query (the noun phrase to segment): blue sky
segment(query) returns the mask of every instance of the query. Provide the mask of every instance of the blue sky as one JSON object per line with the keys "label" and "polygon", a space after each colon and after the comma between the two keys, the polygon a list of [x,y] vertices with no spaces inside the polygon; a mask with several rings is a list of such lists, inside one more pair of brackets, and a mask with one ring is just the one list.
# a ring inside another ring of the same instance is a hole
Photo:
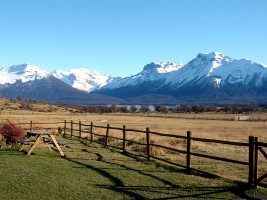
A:
{"label": "blue sky", "polygon": [[110,75],[123,77],[140,72],[145,65],[153,61],[165,61],[187,63],[200,52],[210,52],[217,51],[237,59],[246,58],[267,64],[267,0],[0,0],[0,67],[9,65],[29,63],[39,66],[51,72],[55,69],[67,70],[80,67],[91,69]]}

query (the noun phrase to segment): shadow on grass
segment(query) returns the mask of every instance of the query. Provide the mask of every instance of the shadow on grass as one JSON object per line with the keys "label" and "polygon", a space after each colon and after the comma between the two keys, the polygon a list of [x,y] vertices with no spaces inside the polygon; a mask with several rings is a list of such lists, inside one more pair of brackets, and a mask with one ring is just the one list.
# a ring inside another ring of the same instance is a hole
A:
{"label": "shadow on grass", "polygon": [[104,170],[99,168],[97,168],[91,165],[76,161],[69,158],[65,157],[65,159],[76,164],[82,165],[84,167],[93,170],[111,181],[114,185],[112,189],[114,191],[121,193],[123,193],[133,198],[143,200],[141,199],[146,199],[136,193],[131,191],[124,190],[123,187],[125,187],[122,181],[116,177],[111,175],[111,174]]}
{"label": "shadow on grass", "polygon": [[[227,182],[228,182],[233,186],[225,187],[215,187],[211,186],[205,187],[186,187],[177,185],[170,181],[152,174],[153,171],[148,172],[143,170],[139,170],[131,167],[126,164],[121,164],[114,162],[110,161],[106,161],[101,153],[93,152],[86,149],[80,149],[80,151],[85,153],[92,154],[96,156],[95,161],[102,162],[111,166],[116,166],[139,174],[161,182],[166,186],[162,187],[152,186],[126,186],[121,179],[113,175],[104,169],[97,168],[92,165],[83,163],[82,161],[78,161],[67,157],[65,159],[69,161],[80,165],[89,169],[93,170],[102,176],[108,179],[112,182],[112,185],[96,185],[97,187],[101,187],[127,195],[132,198],[137,199],[147,199],[139,193],[141,192],[148,192],[165,195],[169,197],[157,198],[153,199],[169,199],[192,198],[204,198],[208,196],[211,200],[211,196],[216,194],[219,196],[223,193],[231,193],[239,198],[248,199],[258,199],[247,195],[246,192],[247,190],[251,189],[246,183],[240,182],[235,181],[222,178],[213,174],[208,173],[200,171],[196,171],[192,170],[189,172],[184,169],[178,169],[178,167],[174,167],[169,165],[162,165],[155,161],[154,164],[169,170],[184,174],[188,174],[196,176],[200,176],[205,178],[214,179],[222,179]],[[147,162],[145,159],[139,158],[131,154],[123,154],[128,157],[132,157],[136,161],[144,163]],[[95,147],[91,145],[92,144],[82,140],[78,140],[81,144],[89,148],[96,149],[100,147]],[[113,152],[115,151],[108,148],[106,148]],[[214,199],[220,199],[218,196]],[[121,152],[116,152],[122,154]]]}
{"label": "shadow on grass", "polygon": [[[212,197],[209,195],[214,195],[232,191],[234,189],[231,187],[227,188],[223,187],[193,187],[195,188],[187,187],[180,188],[178,189],[174,188],[170,189],[169,187],[165,187],[147,186],[130,186],[126,187],[120,188],[120,190],[127,191],[142,191],[154,193],[159,194],[168,195],[168,197],[156,198],[149,198],[154,200],[158,200],[185,199],[186,198],[191,199],[221,199],[225,199],[224,197],[220,197],[216,196],[217,197]],[[106,186],[102,185],[98,185],[96,186],[101,187],[112,190],[118,190],[118,188],[119,187],[106,185]],[[249,197],[245,195],[243,196],[238,198],[254,200],[259,199],[257,198]],[[196,194],[189,194],[192,193],[192,189]],[[180,194],[182,193],[188,193],[186,194]],[[176,193],[181,193],[179,194]]]}

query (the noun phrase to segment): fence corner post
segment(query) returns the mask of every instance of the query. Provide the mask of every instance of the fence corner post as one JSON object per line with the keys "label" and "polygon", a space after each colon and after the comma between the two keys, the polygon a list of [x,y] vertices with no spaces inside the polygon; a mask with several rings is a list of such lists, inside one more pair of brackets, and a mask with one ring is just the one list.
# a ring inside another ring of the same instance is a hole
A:
{"label": "fence corner post", "polygon": [[31,120],[30,125],[30,130],[32,133],[33,129],[33,122]]}
{"label": "fence corner post", "polygon": [[79,139],[81,139],[81,121],[79,121]]}
{"label": "fence corner post", "polygon": [[254,153],[254,186],[257,187],[258,173],[258,153],[259,149],[258,144],[259,140],[258,137],[254,137],[254,149],[255,147],[254,151],[255,155]]}
{"label": "fence corner post", "polygon": [[186,165],[188,172],[191,168],[191,141],[192,133],[189,129],[187,132],[187,140],[186,138],[187,142],[186,141],[187,146],[186,161]]}
{"label": "fence corner post", "polygon": [[64,121],[64,131],[63,136],[67,135],[66,134],[66,123],[67,123],[65,119]]}
{"label": "fence corner post", "polygon": [[109,133],[109,129],[110,125],[108,124],[107,123],[107,127],[105,141],[105,146],[109,145],[108,144],[108,139],[109,135],[108,137]]}
{"label": "fence corner post", "polygon": [[254,136],[249,136],[249,171],[248,184],[251,185],[254,183],[254,166],[255,168],[254,163],[255,165],[254,161],[255,162],[254,158],[255,152],[255,148],[254,144],[255,138]]}
{"label": "fence corner post", "polygon": [[71,138],[73,135],[73,121],[71,119]]}
{"label": "fence corner post", "polygon": [[150,147],[150,132],[149,128],[146,128],[146,135],[147,149],[147,158],[149,161],[151,156]]}
{"label": "fence corner post", "polygon": [[90,141],[93,142],[93,122],[91,122],[90,129]]}
{"label": "fence corner post", "polygon": [[123,153],[126,153],[126,127],[127,126],[123,125]]}

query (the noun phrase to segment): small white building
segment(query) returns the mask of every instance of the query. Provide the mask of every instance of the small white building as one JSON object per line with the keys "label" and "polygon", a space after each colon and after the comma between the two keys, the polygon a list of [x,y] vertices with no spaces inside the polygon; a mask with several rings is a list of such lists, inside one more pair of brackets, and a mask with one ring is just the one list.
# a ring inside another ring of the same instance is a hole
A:
{"label": "small white building", "polygon": [[235,116],[235,121],[247,121],[251,120],[251,117],[249,116]]}

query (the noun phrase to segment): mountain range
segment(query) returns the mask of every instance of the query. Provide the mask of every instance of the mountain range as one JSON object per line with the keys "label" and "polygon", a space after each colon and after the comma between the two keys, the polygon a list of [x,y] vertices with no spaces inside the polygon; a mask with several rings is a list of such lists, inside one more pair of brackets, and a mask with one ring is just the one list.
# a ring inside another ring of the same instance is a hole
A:
{"label": "mountain range", "polygon": [[77,89],[62,81],[54,76],[50,73],[46,71],[39,67],[29,64],[25,64],[21,65],[16,65],[0,68],[0,97],[11,98],[15,98],[19,96],[24,99],[29,99],[47,102],[51,103],[70,104],[81,104],[85,105],[98,104],[120,104],[124,100],[116,98],[98,94],[92,94],[82,90]]}
{"label": "mountain range", "polygon": [[56,70],[50,73],[36,66],[29,64],[17,65],[0,68],[0,97],[8,97],[13,98],[19,95],[28,98],[44,101],[59,103],[98,104],[175,104],[183,103],[196,104],[251,103],[259,103],[263,104],[267,103],[267,66],[263,64],[247,59],[235,59],[218,52],[210,53],[199,53],[196,57],[186,64],[165,62],[153,62],[144,66],[143,70],[138,74],[122,78],[101,74],[94,70],[84,69],[72,69],[69,71]]}

